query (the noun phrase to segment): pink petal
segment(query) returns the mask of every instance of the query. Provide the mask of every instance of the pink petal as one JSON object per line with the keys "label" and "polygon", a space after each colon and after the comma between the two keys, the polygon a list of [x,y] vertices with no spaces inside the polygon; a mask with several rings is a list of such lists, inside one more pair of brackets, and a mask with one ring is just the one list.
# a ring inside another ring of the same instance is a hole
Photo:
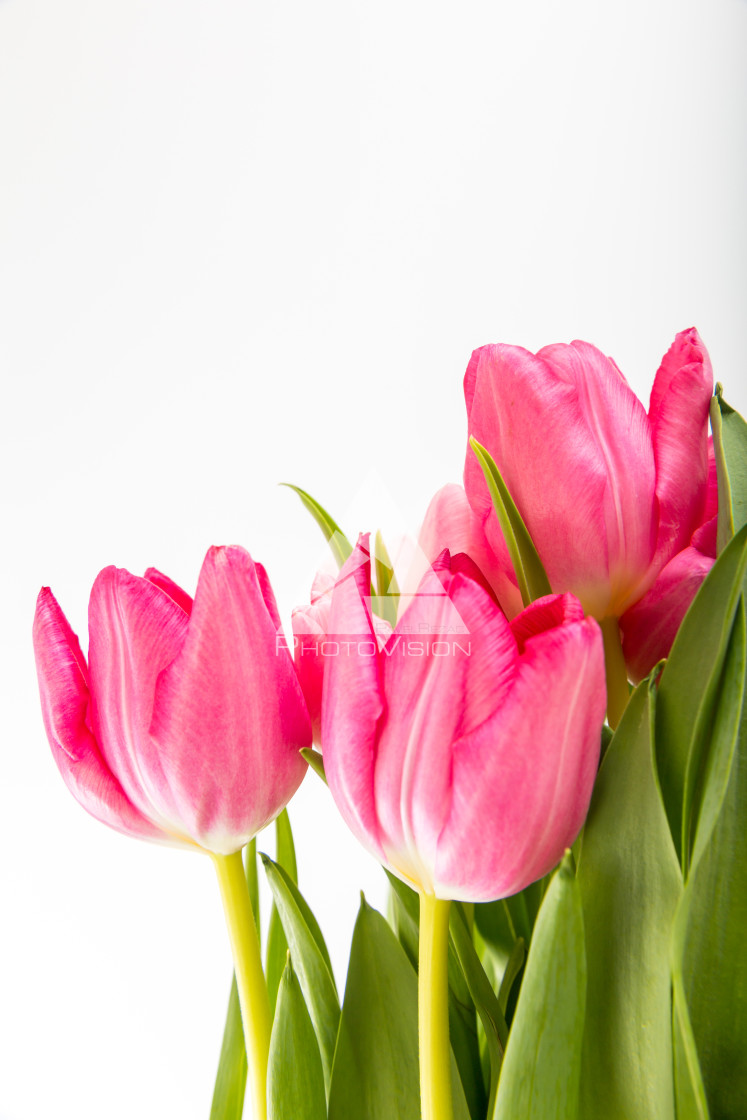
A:
{"label": "pink petal", "polygon": [[[615,366],[589,344],[575,342],[570,346],[550,346],[535,356],[518,347],[488,346],[474,354],[465,379],[470,431],[491,452],[532,537],[554,588],[578,595],[586,610],[602,617],[624,601],[649,566],[655,542],[653,452],[645,412]],[[501,535],[479,464],[470,449],[465,464],[465,487],[471,506],[483,523],[492,548],[499,549]]]}
{"label": "pink petal", "polygon": [[33,629],[34,644],[44,723],[54,759],[68,788],[79,803],[96,819],[125,834],[151,840],[167,838],[134,807],[105,763],[87,721],[89,702],[88,671],[78,640],[50,590],[44,587],[38,598]]}
{"label": "pink petal", "polygon": [[[714,562],[715,547],[709,556],[692,545],[678,553],[664,568],[647,594],[620,618],[620,628],[623,641],[623,650],[631,678],[635,682],[642,680],[661,659],[668,656],[678,629],[692,601]],[[694,535],[709,550],[715,543],[715,518]]]}
{"label": "pink petal", "polygon": [[109,567],[99,574],[92,589],[89,607],[90,650],[89,654],[92,706],[92,727],[104,758],[134,805],[161,829],[184,839],[185,834],[177,806],[170,795],[161,752],[149,734],[157,676],[178,654],[186,635],[190,618],[168,593],[149,580],[134,576],[125,570]]}
{"label": "pink petal", "polygon": [[311,719],[314,741],[321,744],[321,715],[325,658],[324,653],[324,643],[328,628],[332,597],[332,585],[317,593],[319,583],[317,578],[312,589],[312,598],[310,604],[295,608],[292,613],[292,625],[294,636],[294,664]]}
{"label": "pink petal", "polygon": [[463,487],[451,483],[441,488],[431,500],[418,536],[419,546],[431,565],[445,548],[453,555],[465,553],[472,559],[491,585],[505,613],[510,618],[521,609],[522,602],[516,579],[503,538],[497,543],[498,550],[494,551],[486,537],[481,518],[472,510]]}
{"label": "pink petal", "polygon": [[386,862],[380,842],[374,795],[374,768],[377,727],[384,710],[381,661],[384,655],[379,652],[370,609],[370,557],[367,536],[361,538],[342,569],[335,585],[329,622],[328,639],[337,645],[337,655],[331,653],[325,664],[322,706],[322,737],[326,774],[333,797],[345,821],[362,844],[381,862]]}
{"label": "pink petal", "polygon": [[677,335],[657,374],[651,396],[650,415],[656,461],[656,494],[659,504],[659,528],[654,569],[656,573],[678,552],[687,547],[693,531],[704,519],[709,479],[708,424],[709,405],[713,389],[713,377],[708,355],[696,331],[692,329]]}
{"label": "pink petal", "polygon": [[546,596],[536,600],[511,621],[511,629],[518,646],[519,652],[523,653],[527,642],[534,637],[570,622],[581,621],[584,617],[583,607],[573,595],[560,595]]}
{"label": "pink petal", "polygon": [[209,550],[202,567],[189,626],[181,649],[158,676],[150,733],[161,764],[164,784],[159,793],[165,804],[172,804],[189,836],[208,850],[226,854],[237,850],[280,812],[300,784],[307,766],[297,752],[311,743],[310,721],[290,655],[273,617],[253,561],[246,550],[233,546]]}
{"label": "pink petal", "polygon": [[168,595],[177,605],[181,606],[187,615],[191,615],[193,601],[190,595],[166,575],[155,568],[151,567],[145,571],[144,578],[158,587]]}
{"label": "pink petal", "polygon": [[598,764],[601,730],[606,707],[602,638],[597,622],[588,619],[558,627],[531,639],[522,654],[512,690],[496,714],[454,745],[452,807],[439,841],[436,868],[436,894],[443,898],[482,901],[511,895],[549,871],[575,839],[585,819]]}
{"label": "pink petal", "polygon": [[444,587],[439,576],[426,577],[384,652],[384,684],[387,706],[375,757],[375,796],[382,842],[389,865],[406,879],[432,890],[436,848],[451,800],[452,742],[483,722],[501,702],[514,674],[517,648],[508,623],[488,591],[459,571],[449,576]]}

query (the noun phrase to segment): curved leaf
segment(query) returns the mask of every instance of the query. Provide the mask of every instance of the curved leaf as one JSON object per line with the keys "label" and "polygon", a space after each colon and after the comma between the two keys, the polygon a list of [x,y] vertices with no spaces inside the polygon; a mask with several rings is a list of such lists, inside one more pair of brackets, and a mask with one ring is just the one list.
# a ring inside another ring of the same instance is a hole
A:
{"label": "curved leaf", "polygon": [[317,1040],[298,980],[288,959],[282,975],[277,998],[277,1009],[271,1036],[268,1069],[268,1120],[326,1120],[327,1115],[324,1078]]}

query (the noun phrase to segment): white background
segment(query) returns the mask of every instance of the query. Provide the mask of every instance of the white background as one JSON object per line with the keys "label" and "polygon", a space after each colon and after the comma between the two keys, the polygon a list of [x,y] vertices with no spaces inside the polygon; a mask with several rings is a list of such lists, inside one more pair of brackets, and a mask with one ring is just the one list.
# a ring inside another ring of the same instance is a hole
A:
{"label": "white background", "polygon": [[[467,434],[460,383],[472,347],[492,340],[538,346],[585,337],[613,356],[645,400],[658,362],[678,329],[698,325],[729,399],[745,410],[747,4],[742,0],[530,0],[479,4],[156,0],[0,0],[0,337],[3,527],[0,993],[0,1119],[207,1120],[230,975],[227,941],[209,860],[124,839],[87,817],[65,791],[47,748],[38,707],[29,630],[38,587],[50,583],[84,642],[87,594],[98,569],[112,562],[138,572],[153,563],[193,590],[204,551],[212,543],[241,542],[268,566],[285,617],[307,591],[323,550],[318,532],[281,480],[305,485],[354,533],[398,517],[414,530],[435,488],[460,477]],[[341,985],[360,886],[383,905],[383,876],[345,833],[320,783],[310,774],[293,808],[302,887],[328,936]]]}

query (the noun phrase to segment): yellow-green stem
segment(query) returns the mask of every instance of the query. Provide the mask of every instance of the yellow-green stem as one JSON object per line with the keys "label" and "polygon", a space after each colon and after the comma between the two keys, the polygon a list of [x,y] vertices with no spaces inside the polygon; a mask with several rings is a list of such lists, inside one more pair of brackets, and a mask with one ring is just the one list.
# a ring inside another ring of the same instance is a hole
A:
{"label": "yellow-green stem", "polygon": [[604,619],[600,623],[603,635],[607,691],[607,718],[611,729],[616,729],[628,703],[630,693],[629,689],[627,671],[623,654],[618,620],[613,617]]}
{"label": "yellow-green stem", "polygon": [[248,1065],[248,1077],[253,1105],[252,1120],[267,1120],[266,1094],[267,1068],[272,1020],[265,978],[262,967],[260,945],[251,905],[241,852],[226,856],[211,854],[217,874],[232,950],[240,1002]]}
{"label": "yellow-green stem", "polygon": [[448,1007],[448,956],[450,903],[421,892],[420,899],[419,971],[418,977],[419,997],[419,1040],[421,1103],[422,1120],[454,1120],[452,1107]]}

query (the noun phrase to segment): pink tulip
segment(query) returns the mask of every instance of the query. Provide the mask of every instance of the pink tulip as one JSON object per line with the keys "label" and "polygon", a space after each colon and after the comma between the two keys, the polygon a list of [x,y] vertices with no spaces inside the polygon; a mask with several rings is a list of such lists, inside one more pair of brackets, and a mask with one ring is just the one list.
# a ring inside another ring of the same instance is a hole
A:
{"label": "pink tulip", "polygon": [[[710,361],[696,330],[678,333],[655,378],[648,415],[613,361],[586,342],[548,346],[535,355],[516,346],[488,345],[474,352],[464,379],[470,433],[490,451],[527,526],[555,591],[574,593],[593,617],[618,619],[641,601],[676,557],[678,563],[669,569],[667,594],[660,591],[649,600],[650,620],[660,633],[664,654],[673,635],[671,621],[689,603],[708,566],[690,548],[692,538],[708,519],[708,412],[713,382]],[[506,550],[479,464],[470,449],[465,462],[465,488],[469,502],[492,549],[494,565],[508,567]],[[640,628],[630,625],[625,653],[639,671],[652,667],[653,646],[644,653]],[[667,614],[667,625],[657,618],[657,610]]]}
{"label": "pink tulip", "polygon": [[240,547],[210,548],[203,564],[194,601],[179,587],[153,568],[142,579],[114,566],[102,570],[94,584],[89,605],[89,663],[49,588],[40,592],[34,622],[34,641],[44,720],[54,758],[70,791],[93,816],[121,832],[147,839],[201,848],[225,856],[238,850],[281,811],[301,782],[307,766],[297,752],[311,742],[310,722],[290,656],[277,636],[281,624],[266,572]]}
{"label": "pink tulip", "polygon": [[539,600],[509,623],[469,559],[444,553],[429,573],[383,649],[376,640],[369,599],[370,561],[364,537],[341,572],[334,591],[328,636],[339,648],[326,662],[322,720],[326,772],[331,792],[347,824],[369,851],[403,880],[438,898],[478,901],[511,895],[550,870],[575,838],[585,817],[598,764],[600,735],[606,704],[602,642],[599,628],[570,594]]}

